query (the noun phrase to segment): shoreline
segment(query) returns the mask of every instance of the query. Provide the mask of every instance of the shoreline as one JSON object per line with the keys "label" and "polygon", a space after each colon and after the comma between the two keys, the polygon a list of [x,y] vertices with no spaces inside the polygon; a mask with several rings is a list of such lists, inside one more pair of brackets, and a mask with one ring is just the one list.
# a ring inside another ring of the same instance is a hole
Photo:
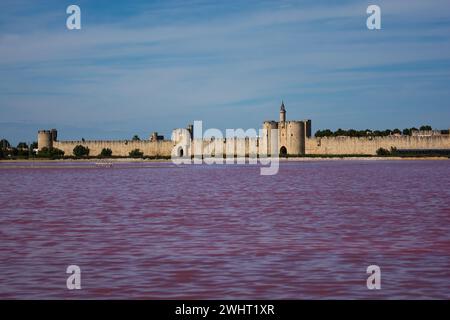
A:
{"label": "shoreline", "polygon": [[366,161],[387,161],[391,160],[400,161],[417,160],[415,161],[422,160],[449,160],[449,157],[435,157],[437,156],[429,157],[381,157],[377,156],[369,157],[359,157],[357,156],[353,157],[348,157],[350,156],[344,157],[334,156],[332,157],[300,157],[284,158],[280,158],[281,161],[287,161],[285,162],[294,161],[316,161],[314,160],[323,161],[328,161],[326,160],[335,161],[341,160],[350,161],[359,161],[357,160]]}
{"label": "shoreline", "polygon": [[[374,157],[356,156],[355,157],[347,156],[339,157],[341,156],[314,156],[312,157],[297,157],[279,158],[280,162],[292,162],[315,161],[337,161],[341,160],[348,161],[388,161],[392,160],[399,161],[403,161],[438,160],[450,160],[450,157],[440,157],[436,156],[424,157],[387,157],[372,156]],[[136,162],[158,162],[162,163],[167,162],[173,162],[169,159],[149,159],[117,158],[109,159],[105,158],[106,159],[0,159],[0,163],[40,162],[38,163],[47,162],[51,163],[60,162],[93,162],[106,163],[113,162],[111,163]]]}

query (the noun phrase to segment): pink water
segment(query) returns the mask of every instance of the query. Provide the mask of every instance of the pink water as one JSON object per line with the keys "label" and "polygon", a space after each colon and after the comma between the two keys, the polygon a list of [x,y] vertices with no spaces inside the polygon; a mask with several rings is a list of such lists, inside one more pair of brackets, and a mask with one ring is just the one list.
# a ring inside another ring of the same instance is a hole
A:
{"label": "pink water", "polygon": [[[198,166],[176,167],[169,163],[142,163],[118,164],[111,168],[95,168],[92,164],[79,162],[22,164],[0,163],[0,298],[126,298],[167,299],[188,298],[229,299],[380,298],[450,298],[450,161],[313,161],[282,163],[279,174],[274,176],[260,176],[258,166]],[[66,287],[66,267],[73,264],[81,267],[82,290],[69,291]],[[366,286],[366,267],[373,264],[381,267],[381,290],[368,290]]]}

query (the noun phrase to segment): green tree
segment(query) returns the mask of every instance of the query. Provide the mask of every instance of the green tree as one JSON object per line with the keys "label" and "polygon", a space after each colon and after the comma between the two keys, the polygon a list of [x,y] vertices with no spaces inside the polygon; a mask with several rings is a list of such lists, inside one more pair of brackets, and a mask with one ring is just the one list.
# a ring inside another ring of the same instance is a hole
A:
{"label": "green tree", "polygon": [[132,141],[140,141],[140,139],[138,135],[134,135],[132,138]]}
{"label": "green tree", "polygon": [[19,144],[18,142],[17,149],[28,149],[28,147],[27,143],[23,142],[20,142]]}
{"label": "green tree", "polygon": [[129,154],[130,157],[135,158],[142,158],[143,156],[143,151],[142,153],[139,149],[136,149],[132,150]]}
{"label": "green tree", "polygon": [[392,133],[395,134],[401,134],[401,131],[397,128],[393,130]]}
{"label": "green tree", "polygon": [[402,134],[407,136],[411,135],[411,129],[405,128],[404,130],[403,128]]}
{"label": "green tree", "polygon": [[47,148],[45,147],[38,151],[37,156],[41,158],[50,158],[54,159],[63,157],[64,155],[64,151],[61,150],[56,148]]}
{"label": "green tree", "polygon": [[392,147],[391,146],[390,155],[392,155],[392,156],[397,154],[397,148],[396,147]]}
{"label": "green tree", "polygon": [[330,129],[327,129],[323,130],[319,130],[315,133],[315,137],[329,137],[333,135],[333,133]]}
{"label": "green tree", "polygon": [[347,134],[347,132],[346,131],[341,129],[340,127],[338,130],[334,132],[334,136],[346,136]]}
{"label": "green tree", "polygon": [[31,150],[36,149],[38,148],[38,144],[36,141],[30,144],[30,148]]}
{"label": "green tree", "polygon": [[112,155],[112,150],[109,148],[103,148],[100,154],[100,157],[111,157]]}
{"label": "green tree", "polygon": [[429,125],[424,125],[420,127],[420,130],[423,131],[431,131],[432,129],[433,128]]}
{"label": "green tree", "polygon": [[382,148],[379,148],[376,152],[378,156],[388,156],[390,155],[390,151],[386,149]]}
{"label": "green tree", "polygon": [[85,147],[81,145],[77,145],[73,150],[73,154],[77,157],[81,157],[88,156],[90,151],[88,147]]}
{"label": "green tree", "polygon": [[20,149],[16,148],[17,152],[17,156],[22,157],[28,158],[29,156],[29,150],[27,149]]}
{"label": "green tree", "polygon": [[10,148],[10,143],[7,141],[9,140],[3,139],[1,140],[0,141],[0,149],[1,149],[5,150]]}
{"label": "green tree", "polygon": [[330,129],[327,129],[323,130],[319,130],[315,133],[315,137],[328,137],[333,135],[333,133]]}
{"label": "green tree", "polygon": [[19,150],[16,148],[13,147],[9,149],[9,156],[13,156],[14,157],[19,155]]}

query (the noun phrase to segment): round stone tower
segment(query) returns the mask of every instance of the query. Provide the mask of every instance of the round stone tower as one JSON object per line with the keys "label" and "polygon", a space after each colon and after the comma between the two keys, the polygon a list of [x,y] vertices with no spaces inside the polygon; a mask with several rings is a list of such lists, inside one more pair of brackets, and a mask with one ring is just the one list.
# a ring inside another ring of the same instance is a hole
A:
{"label": "round stone tower", "polygon": [[266,136],[262,137],[267,144],[267,150],[263,150],[269,155],[270,154],[271,146],[271,133],[273,129],[278,129],[278,123],[275,121],[265,121],[263,124],[263,129],[266,130],[265,135]]}
{"label": "round stone tower", "polygon": [[53,136],[52,131],[48,130],[39,130],[38,133],[38,150],[42,150],[43,148],[47,148],[49,149],[53,147]]}
{"label": "round stone tower", "polygon": [[287,124],[287,135],[286,139],[287,149],[288,154],[295,155],[300,155],[305,153],[305,123],[302,121],[289,121]]}
{"label": "round stone tower", "polygon": [[52,141],[57,141],[57,130],[55,129],[51,129],[51,137]]}

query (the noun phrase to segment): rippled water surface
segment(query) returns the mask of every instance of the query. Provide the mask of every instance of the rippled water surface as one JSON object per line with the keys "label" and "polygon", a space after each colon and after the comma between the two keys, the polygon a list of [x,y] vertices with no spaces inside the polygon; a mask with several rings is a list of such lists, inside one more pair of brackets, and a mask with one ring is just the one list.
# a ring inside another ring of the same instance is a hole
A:
{"label": "rippled water surface", "polygon": [[[257,166],[193,166],[177,167],[169,163],[119,163],[110,168],[99,168],[88,162],[0,163],[0,298],[170,298],[300,299],[305,298],[450,298],[450,161],[313,161],[282,163],[278,176],[260,176]],[[82,289],[70,291],[66,289],[66,267],[73,264],[81,266]],[[368,290],[366,286],[366,267],[373,264],[381,267],[381,290]]]}

